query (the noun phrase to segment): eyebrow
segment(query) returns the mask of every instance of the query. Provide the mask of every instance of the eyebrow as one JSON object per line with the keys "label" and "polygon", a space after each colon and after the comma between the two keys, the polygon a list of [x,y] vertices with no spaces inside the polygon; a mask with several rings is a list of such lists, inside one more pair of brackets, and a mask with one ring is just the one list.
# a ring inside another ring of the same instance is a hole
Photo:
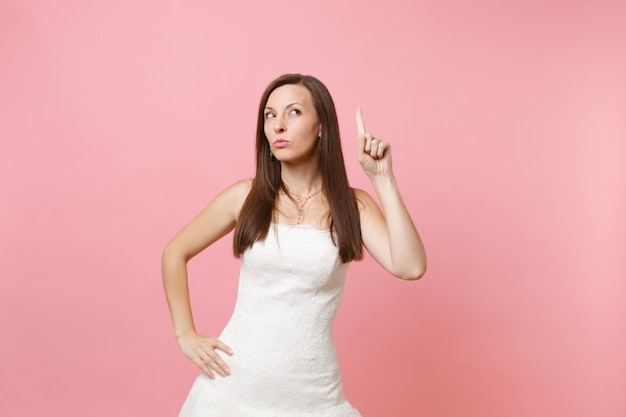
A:
{"label": "eyebrow", "polygon": [[[285,108],[287,109],[295,105],[299,105],[302,106],[302,104],[297,102],[295,102],[288,104]],[[275,109],[269,106],[265,106],[265,109],[268,110],[275,110]]]}

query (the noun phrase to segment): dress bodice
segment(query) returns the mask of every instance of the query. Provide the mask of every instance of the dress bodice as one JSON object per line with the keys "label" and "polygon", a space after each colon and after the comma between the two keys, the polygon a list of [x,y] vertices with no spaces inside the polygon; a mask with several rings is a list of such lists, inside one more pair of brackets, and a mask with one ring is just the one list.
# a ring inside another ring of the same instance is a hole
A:
{"label": "dress bodice", "polygon": [[219,338],[234,350],[233,356],[222,355],[231,368],[231,375],[211,380],[202,374],[198,377],[181,412],[181,417],[233,416],[238,417],[361,417],[358,413],[344,398],[340,372],[332,336],[332,325],[342,297],[348,265],[342,262],[330,232],[305,225],[272,224],[265,239],[254,243],[242,256],[237,301],[231,318]]}

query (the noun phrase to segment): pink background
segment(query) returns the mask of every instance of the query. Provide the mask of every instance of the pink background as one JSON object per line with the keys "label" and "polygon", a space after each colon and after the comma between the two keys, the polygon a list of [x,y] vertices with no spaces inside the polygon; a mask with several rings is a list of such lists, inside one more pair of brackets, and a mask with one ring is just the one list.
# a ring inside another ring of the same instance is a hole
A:
{"label": "pink background", "polygon": [[[448,416],[623,417],[626,413],[626,221],[626,7],[619,1],[399,1],[241,2],[137,0],[95,1],[0,1],[0,11],[0,416],[175,416],[198,370],[177,351],[160,281],[160,253],[167,240],[220,190],[239,179],[253,175],[253,140],[256,109],[261,92],[270,80],[286,71],[314,74],[327,84],[337,103],[351,182],[372,191],[355,158],[354,108],[362,104],[368,131],[392,141],[396,173],[408,205],[427,246],[430,270],[417,284],[392,279],[369,258],[352,266],[335,330],[347,397],[366,416]],[[231,257],[228,237],[191,263],[194,308],[200,331],[217,335],[233,310],[239,264]]]}

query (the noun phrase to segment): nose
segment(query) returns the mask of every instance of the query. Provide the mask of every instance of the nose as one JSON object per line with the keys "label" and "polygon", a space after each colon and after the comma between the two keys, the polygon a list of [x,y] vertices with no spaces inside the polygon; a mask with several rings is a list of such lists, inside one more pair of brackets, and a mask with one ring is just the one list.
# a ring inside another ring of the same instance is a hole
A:
{"label": "nose", "polygon": [[273,126],[273,130],[277,133],[282,133],[286,131],[286,125],[284,120],[281,116],[277,116],[274,120]]}

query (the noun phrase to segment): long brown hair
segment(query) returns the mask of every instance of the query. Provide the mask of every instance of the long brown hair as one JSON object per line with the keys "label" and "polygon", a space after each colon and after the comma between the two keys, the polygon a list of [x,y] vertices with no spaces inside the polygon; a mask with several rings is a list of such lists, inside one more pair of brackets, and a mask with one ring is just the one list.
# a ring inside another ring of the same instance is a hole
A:
{"label": "long brown hair", "polygon": [[355,195],[348,183],[341,145],[337,115],[332,97],[324,84],[314,77],[300,74],[285,74],[272,81],[263,93],[259,107],[256,138],[256,174],[249,193],[242,207],[234,232],[233,248],[235,256],[240,257],[254,242],[265,239],[270,227],[279,191],[286,190],[281,178],[281,166],[279,161],[271,157],[269,143],[264,131],[265,118],[264,113],[268,98],[275,89],[284,85],[301,85],[308,89],[321,126],[321,132],[319,162],[322,179],[322,190],[329,204],[329,219],[334,243],[338,246],[340,258],[344,262],[361,259],[363,255],[360,219]]}

